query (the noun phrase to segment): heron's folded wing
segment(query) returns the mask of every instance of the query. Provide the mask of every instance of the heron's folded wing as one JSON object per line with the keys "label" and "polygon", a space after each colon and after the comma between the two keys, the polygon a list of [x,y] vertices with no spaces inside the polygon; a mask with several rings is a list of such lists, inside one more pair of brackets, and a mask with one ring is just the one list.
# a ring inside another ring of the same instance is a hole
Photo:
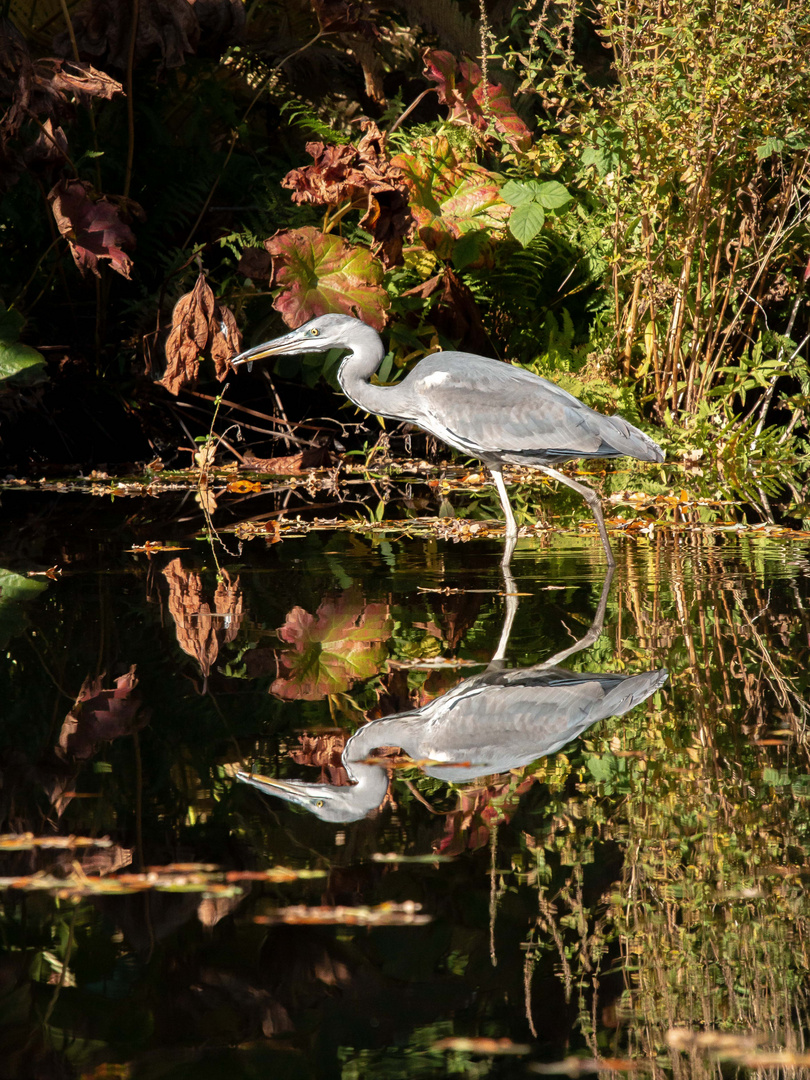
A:
{"label": "heron's folded wing", "polygon": [[647,460],[662,460],[661,451],[652,440],[620,417],[608,417],[596,412],[553,383],[520,368],[467,354],[445,353],[426,358],[418,367],[426,373],[415,382],[414,389],[422,416],[419,422],[445,440],[471,453],[501,451],[518,455],[546,451],[563,456],[625,454]]}

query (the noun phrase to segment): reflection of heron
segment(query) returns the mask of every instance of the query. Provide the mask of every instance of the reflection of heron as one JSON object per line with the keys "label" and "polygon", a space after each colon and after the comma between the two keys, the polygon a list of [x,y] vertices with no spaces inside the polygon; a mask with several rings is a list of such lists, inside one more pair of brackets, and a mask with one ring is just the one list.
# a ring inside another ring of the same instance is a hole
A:
{"label": "reflection of heron", "polygon": [[348,315],[326,314],[285,335],[244,352],[230,362],[235,365],[270,356],[342,349],[350,351],[339,367],[337,378],[344,393],[359,407],[371,413],[415,424],[462,452],[482,459],[492,474],[505,515],[507,537],[518,535],[502,474],[504,463],[533,466],[581,494],[591,508],[610,564],[615,563],[597,495],[593,490],[567,477],[552,467],[572,459],[626,456],[652,462],[663,462],[663,451],[649,437],[618,416],[608,417],[596,412],[553,383],[515,366],[476,355],[452,351],[435,353],[424,358],[398,385],[383,387],[369,382],[384,357],[384,346],[375,329]]}
{"label": "reflection of heron", "polygon": [[[608,574],[593,625],[583,639],[541,664],[518,670],[499,669],[515,607],[511,605],[495,659],[484,673],[462,681],[453,690],[418,709],[373,721],[361,728],[347,742],[341,759],[352,784],[351,788],[301,781],[272,779],[239,770],[237,778],[265,792],[307,808],[325,821],[346,822],[360,819],[382,803],[389,785],[386,768],[366,761],[381,746],[400,746],[428,775],[449,782],[461,782],[523,766],[561,749],[601,718],[623,715],[661,687],[667,679],[667,671],[659,670],[636,675],[573,673],[557,665],[561,659],[593,642],[601,631],[612,573]],[[511,574],[504,568],[509,587]]]}

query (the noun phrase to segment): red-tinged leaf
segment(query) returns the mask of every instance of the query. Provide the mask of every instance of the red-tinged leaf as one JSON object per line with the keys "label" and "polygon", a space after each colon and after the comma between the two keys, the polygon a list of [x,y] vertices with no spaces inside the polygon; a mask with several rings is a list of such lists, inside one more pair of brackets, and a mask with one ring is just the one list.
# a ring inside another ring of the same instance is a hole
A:
{"label": "red-tinged leaf", "polygon": [[382,286],[383,266],[367,248],[350,246],[339,237],[322,233],[312,226],[299,229],[282,230],[266,241],[265,246],[273,258],[274,283],[281,288],[273,303],[290,328],[296,328],[312,318],[327,313],[342,313],[354,316],[380,330],[384,327],[388,296]]}
{"label": "red-tinged leaf", "polygon": [[123,250],[123,245],[130,247],[135,246],[135,238],[130,228],[121,218],[121,208],[104,195],[97,194],[89,182],[76,180],[61,180],[50,192],[48,197],[59,232],[68,240],[76,264],[82,273],[89,269],[99,277],[98,259],[108,259],[112,269],[129,279],[132,261]]}
{"label": "red-tinged leaf", "polygon": [[481,68],[472,61],[464,60],[458,63],[451,53],[441,50],[426,49],[423,55],[426,77],[436,83],[439,100],[450,108],[450,119],[458,123],[466,123],[483,132],[488,128],[488,115],[494,126],[515,149],[526,149],[531,141],[530,131],[514,111],[509,94],[502,85],[491,83],[484,84]]}
{"label": "red-tinged leaf", "polygon": [[[411,208],[417,223],[417,229],[422,242],[442,258],[451,258],[456,240],[468,233],[481,232],[496,235],[502,232],[512,209],[500,196],[498,178],[492,173],[474,163],[461,160],[445,138],[424,139],[417,153],[399,155],[393,160],[403,171],[411,193]],[[486,248],[479,244],[479,256],[472,265],[486,264]]]}

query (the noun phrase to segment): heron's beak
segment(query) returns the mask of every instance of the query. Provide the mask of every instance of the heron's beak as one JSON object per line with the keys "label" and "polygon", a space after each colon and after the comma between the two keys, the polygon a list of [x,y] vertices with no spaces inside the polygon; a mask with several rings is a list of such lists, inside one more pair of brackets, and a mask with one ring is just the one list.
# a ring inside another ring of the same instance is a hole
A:
{"label": "heron's beak", "polygon": [[230,363],[232,367],[247,363],[249,371],[253,361],[263,359],[270,356],[299,353],[306,350],[306,345],[298,331],[295,330],[288,334],[256,346],[239,354],[231,359]]}

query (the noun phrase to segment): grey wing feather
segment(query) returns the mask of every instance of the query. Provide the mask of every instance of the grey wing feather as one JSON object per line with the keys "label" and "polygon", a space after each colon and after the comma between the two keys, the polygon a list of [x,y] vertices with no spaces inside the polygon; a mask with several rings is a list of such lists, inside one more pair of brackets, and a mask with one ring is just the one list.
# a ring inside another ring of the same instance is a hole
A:
{"label": "grey wing feather", "polygon": [[530,463],[533,457],[545,461],[564,460],[566,456],[606,456],[627,455],[643,460],[662,461],[663,455],[656,443],[620,417],[608,417],[596,412],[555,384],[522,369],[469,354],[449,352],[434,354],[421,362],[412,374],[413,391],[421,416],[416,421],[460,449],[486,457],[488,450],[507,460]]}

